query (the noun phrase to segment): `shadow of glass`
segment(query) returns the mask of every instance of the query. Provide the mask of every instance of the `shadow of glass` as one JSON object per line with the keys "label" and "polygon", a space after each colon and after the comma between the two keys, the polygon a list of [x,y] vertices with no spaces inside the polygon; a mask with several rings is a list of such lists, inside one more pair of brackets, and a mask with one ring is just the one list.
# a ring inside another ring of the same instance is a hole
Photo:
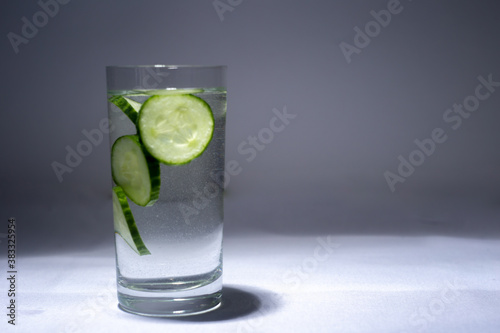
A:
{"label": "shadow of glass", "polygon": [[265,290],[260,289],[235,286],[224,286],[222,292],[222,299],[221,306],[216,310],[202,314],[192,316],[178,317],[170,317],[165,319],[178,321],[191,322],[201,322],[222,321],[234,319],[257,314],[258,312],[267,313],[274,311],[279,307],[279,301],[275,294]]}

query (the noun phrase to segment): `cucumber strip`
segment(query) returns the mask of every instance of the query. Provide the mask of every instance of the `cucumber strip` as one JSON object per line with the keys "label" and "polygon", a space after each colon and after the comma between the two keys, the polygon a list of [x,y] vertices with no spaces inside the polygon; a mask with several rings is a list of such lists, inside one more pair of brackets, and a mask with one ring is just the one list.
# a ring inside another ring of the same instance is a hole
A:
{"label": "cucumber strip", "polygon": [[109,97],[109,102],[113,103],[115,105],[128,116],[131,121],[135,124],[137,120],[138,116],[138,113],[141,107],[141,104],[130,99],[122,96],[114,96],[110,98]]}
{"label": "cucumber strip", "polygon": [[138,135],[126,135],[117,139],[113,145],[111,155],[112,176],[115,183],[122,188],[126,195],[136,204],[142,206],[151,206],[159,198],[160,184],[160,171],[159,162],[148,154],[140,142]]}
{"label": "cucumber strip", "polygon": [[140,235],[125,194],[121,187],[113,187],[113,205],[114,227],[116,233],[120,235],[133,250],[140,255],[149,255],[151,254],[145,245]]}
{"label": "cucumber strip", "polygon": [[137,126],[141,141],[150,154],[164,164],[176,165],[188,163],[203,153],[212,139],[214,128],[214,118],[210,107],[203,99],[189,95],[171,95],[153,96],[144,102],[139,113],[139,118],[137,122]]}

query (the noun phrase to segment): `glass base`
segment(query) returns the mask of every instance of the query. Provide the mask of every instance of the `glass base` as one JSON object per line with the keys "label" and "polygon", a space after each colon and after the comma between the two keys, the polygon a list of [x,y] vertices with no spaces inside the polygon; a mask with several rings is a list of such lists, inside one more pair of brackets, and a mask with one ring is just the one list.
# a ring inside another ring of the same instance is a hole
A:
{"label": "glass base", "polygon": [[163,292],[140,291],[129,289],[119,285],[118,292],[119,308],[127,312],[143,316],[160,317],[171,317],[186,316],[205,313],[216,309],[221,305],[222,289],[222,279],[221,277],[211,283],[198,288],[187,290]]}

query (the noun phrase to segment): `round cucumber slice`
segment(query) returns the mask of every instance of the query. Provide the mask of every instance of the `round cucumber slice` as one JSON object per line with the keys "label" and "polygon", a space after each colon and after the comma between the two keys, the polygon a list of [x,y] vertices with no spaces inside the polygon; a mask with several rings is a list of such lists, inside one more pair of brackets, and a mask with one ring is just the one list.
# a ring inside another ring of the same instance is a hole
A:
{"label": "round cucumber slice", "polygon": [[140,255],[147,255],[151,254],[145,245],[140,235],[125,194],[121,187],[113,187],[113,205],[114,227],[116,233],[118,233],[133,250]]}
{"label": "round cucumber slice", "polygon": [[138,116],[138,113],[141,107],[141,104],[130,99],[122,96],[114,96],[110,98],[109,97],[109,101],[115,105],[128,116],[131,121],[135,124],[137,120]]}
{"label": "round cucumber slice", "polygon": [[172,165],[185,164],[202,154],[212,139],[214,128],[214,118],[210,107],[205,101],[192,95],[157,95],[151,97],[143,103],[139,115],[137,126],[141,140],[149,153],[163,163]]}
{"label": "round cucumber slice", "polygon": [[137,135],[126,135],[117,139],[113,145],[111,155],[111,163],[113,180],[117,185],[121,187],[128,197],[135,203],[141,206],[150,206],[158,199],[160,187],[160,171],[159,162],[148,154],[141,144]]}

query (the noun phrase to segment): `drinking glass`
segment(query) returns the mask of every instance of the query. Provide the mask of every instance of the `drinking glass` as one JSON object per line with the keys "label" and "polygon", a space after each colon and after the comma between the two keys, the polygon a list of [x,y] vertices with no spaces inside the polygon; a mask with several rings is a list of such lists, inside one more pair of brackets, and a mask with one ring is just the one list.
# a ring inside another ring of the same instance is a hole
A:
{"label": "drinking glass", "polygon": [[198,314],[213,310],[220,306],[222,286],[222,255],[226,98],[225,66],[148,65],[144,66],[106,66],[111,168],[117,280],[119,306],[122,310],[140,315],[166,317]]}

